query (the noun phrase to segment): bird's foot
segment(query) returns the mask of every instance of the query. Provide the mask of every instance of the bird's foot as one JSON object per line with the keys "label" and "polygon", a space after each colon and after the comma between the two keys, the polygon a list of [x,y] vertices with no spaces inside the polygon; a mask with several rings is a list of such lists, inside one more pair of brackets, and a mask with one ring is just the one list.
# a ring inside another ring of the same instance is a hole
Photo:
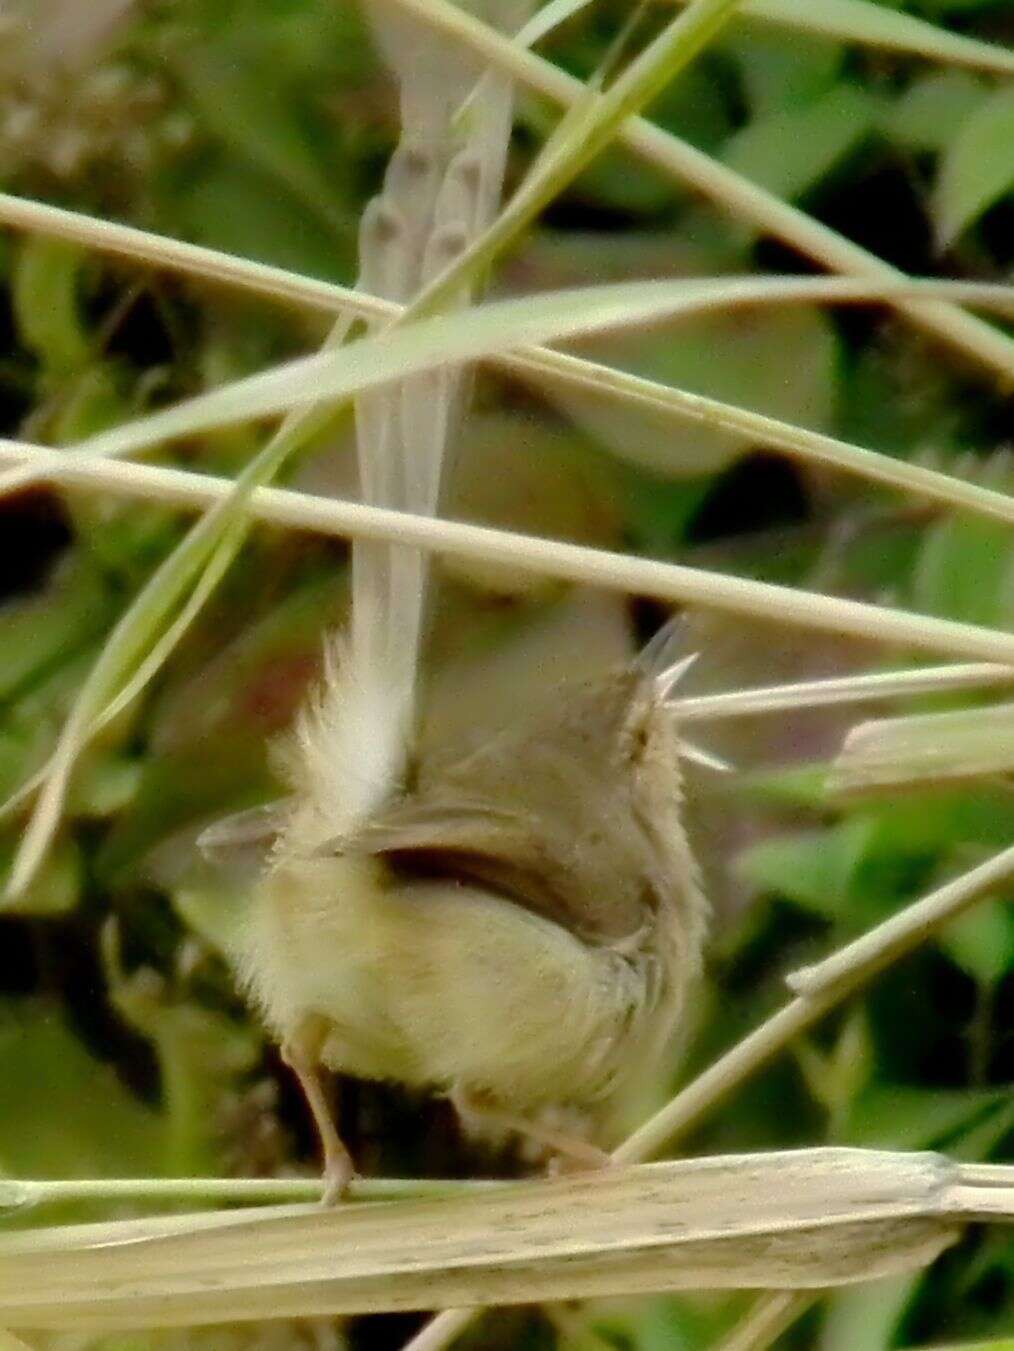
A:
{"label": "bird's foot", "polygon": [[321,1201],[322,1207],[329,1207],[344,1199],[347,1195],[350,1184],[358,1176],[350,1154],[339,1140],[326,1149],[324,1170],[322,1179],[323,1187]]}
{"label": "bird's foot", "polygon": [[578,1171],[601,1170],[613,1166],[614,1162],[610,1154],[581,1137],[542,1121],[534,1121],[524,1116],[507,1111],[487,1101],[480,1095],[457,1088],[450,1097],[460,1116],[465,1121],[471,1120],[502,1131],[512,1132],[550,1153],[548,1169],[551,1175]]}
{"label": "bird's foot", "polygon": [[554,1140],[549,1142],[555,1151],[547,1163],[547,1174],[552,1177],[557,1177],[575,1173],[603,1171],[615,1167],[617,1163],[609,1152],[579,1139],[554,1134]]}

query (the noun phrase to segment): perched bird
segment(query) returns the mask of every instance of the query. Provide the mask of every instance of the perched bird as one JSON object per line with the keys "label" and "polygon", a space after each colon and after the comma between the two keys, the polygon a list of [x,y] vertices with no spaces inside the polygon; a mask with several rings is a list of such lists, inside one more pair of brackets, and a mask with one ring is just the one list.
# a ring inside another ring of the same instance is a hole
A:
{"label": "perched bird", "polygon": [[[330,642],[323,680],[278,755],[292,794],[276,807],[214,826],[203,841],[211,854],[243,842],[269,846],[231,955],[237,971],[302,1084],[323,1139],[328,1195],[340,1194],[353,1170],[322,1090],[320,1068],[450,1094],[461,1110],[540,1135],[531,1113],[550,1104],[588,1104],[609,1096],[673,1032],[699,963],[707,912],[681,821],[680,737],[666,698],[675,673],[664,638],[623,669],[550,691],[525,720],[475,740],[420,749],[417,669],[424,628],[426,567],[419,551],[395,543],[354,543],[350,632]],[[511,120],[510,86],[412,27],[400,28],[396,11],[377,4],[378,42],[400,81],[405,134],[388,168],[383,191],[364,214],[360,246],[362,286],[406,302],[481,232],[498,206]],[[375,504],[434,514],[444,459],[464,398],[465,373],[448,368],[371,393],[357,404],[357,442],[362,496]],[[486,0],[487,15],[510,27],[519,18],[514,0]]]}

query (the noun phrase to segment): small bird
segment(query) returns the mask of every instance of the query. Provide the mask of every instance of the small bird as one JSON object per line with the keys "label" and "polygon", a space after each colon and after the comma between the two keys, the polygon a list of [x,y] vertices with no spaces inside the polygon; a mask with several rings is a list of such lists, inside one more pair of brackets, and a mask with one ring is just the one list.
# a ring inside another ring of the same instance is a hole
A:
{"label": "small bird", "polygon": [[[668,693],[680,669],[665,635],[620,670],[548,691],[526,719],[494,733],[435,746],[419,735],[418,665],[424,630],[426,562],[419,551],[397,544],[355,541],[352,550],[352,609],[349,633],[329,642],[323,680],[279,750],[279,768],[292,794],[277,806],[212,826],[202,843],[211,855],[239,846],[267,847],[230,957],[303,1088],[324,1146],[326,1197],[340,1196],[354,1172],[320,1082],[321,1068],[448,1094],[465,1115],[512,1127],[589,1160],[604,1156],[540,1127],[532,1115],[547,1106],[601,1102],[663,1045],[677,1023],[700,964],[707,910],[682,824],[681,744]],[[377,4],[378,44],[400,79],[405,136],[392,157],[381,193],[364,214],[360,238],[361,284],[392,299],[407,301],[480,233],[497,209],[510,130],[510,85],[449,50],[428,48],[416,28],[399,29],[396,9]],[[437,509],[443,460],[464,401],[465,373],[449,368],[374,392],[357,403],[357,449],[363,498],[378,505],[431,514]],[[517,20],[517,0],[484,0],[505,23]]]}
{"label": "small bird", "polygon": [[[344,838],[321,842],[318,785],[308,772],[331,701],[329,684],[284,751],[294,795],[271,820],[278,834],[232,953],[237,969],[303,1086],[323,1140],[328,1195],[340,1194],[353,1172],[325,1101],[318,1068],[449,1094],[463,1112],[541,1138],[531,1112],[550,1105],[589,1106],[606,1098],[662,1048],[673,1031],[699,969],[708,911],[682,824],[681,745],[665,696],[668,676],[654,673],[643,658],[618,671],[550,691],[543,709],[483,743],[412,764],[411,784]],[[544,1131],[546,1142],[587,1159],[597,1152]]]}

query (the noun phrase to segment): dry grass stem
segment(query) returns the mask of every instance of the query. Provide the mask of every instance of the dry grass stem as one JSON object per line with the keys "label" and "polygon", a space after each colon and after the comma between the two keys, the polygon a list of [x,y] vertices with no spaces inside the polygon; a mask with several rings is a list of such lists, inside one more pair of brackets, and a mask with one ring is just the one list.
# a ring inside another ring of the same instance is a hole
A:
{"label": "dry grass stem", "polygon": [[[971,625],[697,569],[499,530],[260,487],[251,497],[252,510],[278,523],[328,534],[392,540],[448,555],[505,563],[538,574],[679,603],[694,604],[786,624],[995,663],[1014,663],[1014,635]],[[189,509],[218,505],[228,501],[234,485],[228,480],[131,463],[114,464],[102,458],[7,443],[0,447],[0,455],[23,462],[30,455],[35,469],[65,482],[115,484],[120,493],[160,499]]]}
{"label": "dry grass stem", "polygon": [[[708,696],[699,696],[673,700],[673,707],[682,723],[686,724],[798,709],[849,704],[884,699],[1003,686],[1014,680],[1014,668],[978,663],[881,672],[844,677],[820,679],[770,687],[761,687]],[[881,723],[866,726],[885,726]]]}
{"label": "dry grass stem", "polygon": [[984,895],[1008,884],[1014,872],[1014,850],[1013,846],[940,887],[819,963],[799,970],[786,978],[791,990],[805,998],[819,1001],[840,988],[851,990],[859,980],[864,980],[905,954]]}
{"label": "dry grass stem", "polygon": [[765,1351],[814,1304],[819,1296],[809,1292],[772,1291],[761,1294],[743,1317],[717,1345],[714,1351]]}

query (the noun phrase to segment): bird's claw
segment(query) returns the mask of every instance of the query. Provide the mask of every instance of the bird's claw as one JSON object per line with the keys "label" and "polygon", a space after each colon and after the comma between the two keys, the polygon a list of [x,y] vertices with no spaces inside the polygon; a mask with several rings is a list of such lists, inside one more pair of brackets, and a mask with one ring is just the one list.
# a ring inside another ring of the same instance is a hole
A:
{"label": "bird's claw", "polygon": [[322,1181],[323,1187],[320,1204],[325,1207],[332,1206],[346,1197],[351,1183],[357,1175],[351,1156],[343,1148],[341,1153],[337,1153],[326,1159]]}

